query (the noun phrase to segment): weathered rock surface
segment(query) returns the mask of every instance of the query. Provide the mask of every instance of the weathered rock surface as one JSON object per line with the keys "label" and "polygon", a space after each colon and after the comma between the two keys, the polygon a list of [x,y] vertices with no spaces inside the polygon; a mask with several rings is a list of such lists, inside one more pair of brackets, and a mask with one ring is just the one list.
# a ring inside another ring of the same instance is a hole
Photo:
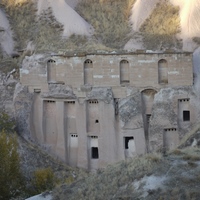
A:
{"label": "weathered rock surface", "polygon": [[14,99],[14,105],[16,121],[18,133],[27,139],[30,139],[31,124],[30,120],[31,120],[32,107],[33,99],[33,94],[32,94],[28,92],[28,88],[26,86],[22,86],[19,82],[16,86],[15,90]]}
{"label": "weathered rock surface", "polygon": [[131,96],[120,100],[119,103],[119,115],[121,120],[126,123],[130,121],[133,118],[137,116],[137,115],[142,113],[141,96],[141,95],[138,91],[136,94],[132,95]]}
{"label": "weathered rock surface", "polygon": [[95,99],[104,101],[106,103],[111,103],[109,102],[113,101],[113,95],[112,90],[113,89],[109,88],[93,87],[91,93],[90,91],[87,95],[87,99],[86,97],[87,101],[89,99]]}
{"label": "weathered rock surface", "polygon": [[76,99],[75,93],[74,95],[73,93],[73,89],[68,86],[67,86],[60,84],[49,84],[49,92],[45,93],[44,92],[41,96],[44,98],[53,98],[64,99],[62,98],[67,99]]}
{"label": "weathered rock surface", "polygon": [[191,111],[191,113],[193,113],[190,117],[195,119],[199,119],[200,114],[199,105],[200,107],[199,99],[196,95],[195,92],[192,87],[180,87],[176,88],[165,88],[160,90],[155,96],[152,112],[152,116],[151,116],[149,129],[150,147],[151,151],[158,149],[163,147],[163,133],[164,129],[173,128],[174,128],[178,129],[180,134],[178,138],[182,139],[184,135],[188,133],[189,130],[196,124],[196,120],[192,120],[193,122],[194,123],[181,122],[182,114],[182,113],[177,112],[179,109],[179,99],[184,99],[188,98],[190,102],[190,104],[194,106],[193,107]]}

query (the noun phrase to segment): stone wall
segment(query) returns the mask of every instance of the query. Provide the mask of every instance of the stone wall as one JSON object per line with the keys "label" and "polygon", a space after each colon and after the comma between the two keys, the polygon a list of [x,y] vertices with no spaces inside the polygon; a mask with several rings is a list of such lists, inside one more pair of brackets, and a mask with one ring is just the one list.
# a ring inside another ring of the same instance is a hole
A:
{"label": "stone wall", "polygon": [[[45,91],[48,90],[48,83],[58,83],[68,85],[79,91],[83,85],[89,85],[97,87],[112,87],[115,97],[119,96],[124,97],[124,86],[127,86],[140,88],[151,87],[158,88],[178,86],[189,86],[193,84],[192,54],[188,53],[177,53],[175,54],[128,54],[122,55],[112,54],[98,55],[71,56],[52,56],[51,58],[39,56],[28,57],[24,60],[23,67],[20,72],[21,76],[20,79],[22,84],[31,87],[35,89],[40,88]],[[162,82],[159,76],[164,76],[166,80]],[[165,66],[160,65],[160,61],[164,61],[166,62]],[[81,93],[79,93],[80,97]]]}
{"label": "stone wall", "polygon": [[23,96],[23,92],[19,93],[17,98],[23,97],[25,99],[20,103],[25,105],[28,100],[32,106],[27,109],[27,121],[31,122],[29,126],[31,138],[42,145],[48,152],[72,166],[77,166],[91,170],[107,166],[109,164],[154,150],[163,149],[171,149],[176,147],[182,137],[195,123],[195,119],[199,112],[198,106],[194,107],[193,100],[196,106],[198,101],[192,90],[193,79],[192,60],[192,55],[189,53],[163,54],[139,54],[132,53],[123,55],[115,54],[97,54],[66,56],[52,56],[34,55],[30,57],[26,57],[20,72],[20,79],[22,86],[27,88],[27,97]]}

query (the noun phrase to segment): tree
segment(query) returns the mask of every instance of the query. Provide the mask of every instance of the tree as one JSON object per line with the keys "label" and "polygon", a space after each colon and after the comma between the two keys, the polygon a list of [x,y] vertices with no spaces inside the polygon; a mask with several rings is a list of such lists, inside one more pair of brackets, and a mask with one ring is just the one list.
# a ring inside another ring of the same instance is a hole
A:
{"label": "tree", "polygon": [[19,195],[23,185],[23,181],[22,176],[20,170],[20,159],[17,150],[18,144],[16,135],[7,133],[4,130],[0,132],[0,200],[8,200]]}

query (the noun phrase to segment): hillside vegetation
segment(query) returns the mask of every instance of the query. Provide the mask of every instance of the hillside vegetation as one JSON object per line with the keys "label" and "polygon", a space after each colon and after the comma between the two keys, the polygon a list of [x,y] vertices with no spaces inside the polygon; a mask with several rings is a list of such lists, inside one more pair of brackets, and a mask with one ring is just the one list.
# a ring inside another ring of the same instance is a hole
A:
{"label": "hillside vegetation", "polygon": [[168,1],[165,1],[158,3],[152,13],[146,21],[141,25],[140,30],[141,33],[143,37],[143,41],[146,48],[156,50],[156,49],[160,50],[168,48],[175,48],[180,49],[181,47],[181,41],[177,40],[176,35],[176,34],[180,32],[180,25],[179,8],[178,6],[174,6],[170,3]]}
{"label": "hillside vegetation", "polygon": [[118,200],[142,199],[149,200],[178,200],[176,199],[185,200],[198,200],[200,195],[199,186],[200,188],[200,152],[198,148],[190,148],[192,147],[181,150],[176,150],[172,153],[168,153],[165,157],[159,154],[151,154],[131,159],[108,167],[104,170],[98,170],[96,174],[92,174],[86,178],[70,185],[64,185],[54,190],[53,194],[54,196],[54,200],[78,200],[76,199],[83,200],[87,199],[94,200],[104,200],[102,199],[111,200],[111,199]]}
{"label": "hillside vegetation", "polygon": [[58,43],[61,39],[62,25],[58,22],[57,22],[50,9],[45,12],[38,18],[36,14],[37,8],[35,3],[29,0],[25,0],[18,4],[16,0],[2,0],[1,6],[5,10],[8,15],[11,26],[13,28],[15,44],[16,49],[21,50],[26,48],[28,42],[32,41],[36,46],[36,50],[41,50],[48,49],[52,51],[58,49],[62,42]]}
{"label": "hillside vegetation", "polygon": [[[6,13],[9,17],[10,24],[13,30],[16,50],[25,50],[30,41],[34,46],[35,52],[82,51],[89,51],[102,50],[123,49],[125,44],[132,38],[134,38],[136,34],[132,32],[129,20],[131,9],[135,2],[135,0],[123,0],[125,1],[117,0],[83,0],[78,3],[75,9],[87,22],[93,26],[94,30],[94,34],[90,37],[76,35],[72,35],[68,38],[62,38],[63,26],[62,24],[58,22],[52,12],[51,8],[45,10],[37,17],[37,7],[36,3],[28,0],[19,1],[15,0],[2,0],[0,6]],[[169,0],[164,0],[158,4],[149,17],[142,25],[140,29],[140,32],[143,38],[144,45],[147,49],[176,48],[180,48],[180,42],[175,38],[180,29],[179,8],[174,6],[167,1]]]}
{"label": "hillside vegetation", "polygon": [[129,20],[130,12],[131,9],[133,4],[134,4],[135,0],[122,0],[124,1],[118,0],[83,0],[77,5],[76,10],[77,12],[94,27],[95,30],[94,37],[103,44],[109,47],[114,48],[123,48],[123,47],[130,38],[131,29],[128,20]]}

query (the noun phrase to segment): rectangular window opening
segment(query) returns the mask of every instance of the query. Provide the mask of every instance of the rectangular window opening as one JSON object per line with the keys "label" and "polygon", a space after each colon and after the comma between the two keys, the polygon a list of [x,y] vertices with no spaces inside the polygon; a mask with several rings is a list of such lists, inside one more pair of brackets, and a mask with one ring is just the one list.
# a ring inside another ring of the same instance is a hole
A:
{"label": "rectangular window opening", "polygon": [[78,135],[76,134],[70,134],[72,138],[73,137],[78,137]]}
{"label": "rectangular window opening", "polygon": [[48,103],[55,103],[55,101],[49,100],[45,101]]}
{"label": "rectangular window opening", "polygon": [[129,144],[129,141],[134,139],[134,137],[125,137],[125,149],[129,149],[128,142]]}
{"label": "rectangular window opening", "polygon": [[146,117],[147,125],[149,125],[150,121],[151,114],[147,114]]}
{"label": "rectangular window opening", "polygon": [[184,110],[183,113],[183,121],[190,121],[190,111],[186,110]]}
{"label": "rectangular window opening", "polygon": [[89,104],[98,104],[98,100],[89,100]]}
{"label": "rectangular window opening", "polygon": [[118,115],[119,103],[119,99],[115,98],[114,100],[115,110],[115,115]]}
{"label": "rectangular window opening", "polygon": [[99,158],[98,147],[91,147],[91,151],[92,159],[98,159]]}

